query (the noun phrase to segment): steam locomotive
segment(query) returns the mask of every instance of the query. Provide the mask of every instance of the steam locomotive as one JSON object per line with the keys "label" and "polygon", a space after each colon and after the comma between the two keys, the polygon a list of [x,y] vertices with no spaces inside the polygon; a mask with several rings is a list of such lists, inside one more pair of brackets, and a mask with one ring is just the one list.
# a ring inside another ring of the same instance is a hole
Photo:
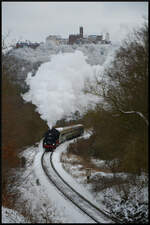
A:
{"label": "steam locomotive", "polygon": [[43,147],[45,150],[46,151],[54,151],[58,145],[66,141],[66,140],[70,140],[74,138],[78,137],[82,135],[84,131],[84,128],[82,124],[78,124],[78,125],[63,127],[65,128],[52,128],[51,130],[49,129],[46,133],[43,140]]}

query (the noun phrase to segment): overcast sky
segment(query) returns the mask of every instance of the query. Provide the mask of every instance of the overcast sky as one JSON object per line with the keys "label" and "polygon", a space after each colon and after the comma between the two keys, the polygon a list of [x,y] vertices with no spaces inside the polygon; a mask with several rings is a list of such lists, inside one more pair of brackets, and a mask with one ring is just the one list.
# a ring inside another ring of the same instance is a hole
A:
{"label": "overcast sky", "polygon": [[79,26],[83,26],[84,30],[84,35],[97,34],[102,34],[105,36],[105,32],[109,32],[111,40],[119,40],[133,27],[141,25],[144,21],[143,17],[148,17],[148,2],[107,2],[96,2],[90,1],[92,2],[2,2],[2,34],[5,35],[9,30],[10,34],[10,38],[16,40],[26,40],[42,42],[43,40],[45,43],[45,38],[49,35],[58,34],[65,38],[68,38],[69,34],[79,34]]}

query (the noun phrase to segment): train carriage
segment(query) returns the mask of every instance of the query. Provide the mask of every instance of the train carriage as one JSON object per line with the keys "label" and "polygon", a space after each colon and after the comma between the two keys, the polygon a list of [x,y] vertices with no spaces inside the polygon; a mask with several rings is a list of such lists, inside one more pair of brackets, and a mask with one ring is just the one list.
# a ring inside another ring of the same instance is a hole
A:
{"label": "train carriage", "polygon": [[84,130],[84,129],[83,125],[79,124],[80,125],[77,125],[66,127],[60,132],[59,141],[61,143],[67,140],[69,140],[77,137],[83,134]]}

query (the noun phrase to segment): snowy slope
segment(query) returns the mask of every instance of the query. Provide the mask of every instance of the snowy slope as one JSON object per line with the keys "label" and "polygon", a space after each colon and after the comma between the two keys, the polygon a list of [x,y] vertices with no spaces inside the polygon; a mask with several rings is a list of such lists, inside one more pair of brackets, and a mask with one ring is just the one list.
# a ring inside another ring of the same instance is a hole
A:
{"label": "snowy slope", "polygon": [[[45,175],[41,166],[41,164],[40,160],[43,153],[42,144],[40,144],[39,149],[40,147],[40,151],[38,155],[37,153],[34,163],[34,169],[35,173],[41,184],[42,190],[50,201],[52,208],[55,208],[55,212],[57,212],[57,215],[60,221],[64,223],[93,223],[93,221],[85,215],[70,202],[66,199],[65,199],[63,195],[59,193],[57,189],[51,184]],[[58,150],[59,152],[59,147]]]}
{"label": "snowy slope", "polygon": [[16,211],[8,208],[2,207],[2,223],[29,223],[29,221],[28,221],[20,214]]}
{"label": "snowy slope", "polygon": [[76,51],[74,50],[79,50],[84,53],[87,57],[87,62],[92,65],[102,65],[109,54],[119,47],[119,46],[115,44],[111,45],[93,44],[75,45],[58,45],[58,46],[54,44],[52,45],[48,45],[45,43],[41,43],[40,46],[35,49],[29,48],[27,47],[15,49],[11,49],[9,53],[9,55],[12,55],[18,58],[24,59],[33,63],[38,62],[46,62],[50,60],[52,55],[58,54],[61,53],[72,53]]}
{"label": "snowy slope", "polygon": [[[16,191],[15,189],[20,192],[21,196],[18,200],[18,205],[23,205],[24,202],[26,202],[26,206],[34,216],[34,220],[42,223],[46,221],[49,221],[57,223],[96,223],[81,211],[69,201],[61,194],[58,191],[49,181],[45,175],[41,165],[41,157],[43,153],[42,140],[37,147],[31,147],[25,150],[20,156],[25,156],[27,161],[25,170],[21,172],[19,180],[16,188],[14,184],[14,191]],[[54,163],[57,170],[59,171],[66,181],[84,196],[96,204],[96,202],[90,193],[81,185],[76,182],[70,175],[66,173],[61,165],[60,160],[61,153],[65,151],[67,146],[72,140],[59,146],[54,154]],[[108,223],[102,217],[101,219],[101,223]],[[16,222],[19,222],[21,220],[16,216]],[[86,139],[89,135],[87,132],[85,136]],[[3,212],[3,220],[5,219],[5,215]]]}
{"label": "snowy slope", "polygon": [[[12,190],[15,194],[16,191],[20,193],[20,197],[17,202],[20,213],[23,212],[20,210],[26,210],[30,212],[30,217],[25,219],[31,222],[35,221],[39,223],[94,223],[94,221],[84,214],[62,195],[60,193],[47,178],[44,173],[41,164],[41,157],[44,151],[42,147],[42,139],[37,147],[30,147],[20,154],[20,157],[23,156],[26,158],[26,166],[23,170],[15,171],[16,175],[19,174],[19,177],[16,184],[13,185]],[[104,196],[107,194],[111,203],[112,196],[119,202],[113,206],[114,212],[119,210],[119,203],[121,200],[119,195],[114,187],[98,192],[93,192],[91,188],[91,184],[86,183],[86,172],[84,176],[83,173],[87,171],[82,171],[83,174],[80,176],[80,164],[70,165],[70,171],[73,171],[73,174],[78,175],[76,179],[69,174],[65,171],[60,160],[61,154],[66,152],[67,145],[74,140],[72,140],[62,144],[58,147],[54,153],[53,158],[53,162],[56,169],[68,183],[82,195],[98,207],[105,210],[110,211],[104,204]],[[133,187],[132,191],[130,191],[130,198],[133,198],[133,202],[128,205],[127,204],[121,205],[122,209],[123,210],[128,220],[128,209],[132,215],[136,214],[135,208],[138,204],[140,198],[143,202],[147,202],[148,198],[148,188],[138,189],[138,187]],[[97,176],[98,174],[101,176],[111,178],[111,173],[94,172],[91,176]],[[3,221],[7,221],[12,218],[6,219],[6,214],[3,210],[2,215]],[[125,179],[126,179],[127,174],[117,174]],[[102,217],[100,219],[102,223],[108,223]],[[16,216],[16,222],[20,221],[20,217]],[[145,177],[143,174],[140,179],[144,181]],[[143,208],[143,210],[148,213],[148,208]],[[84,138],[88,138],[89,134],[85,134]],[[100,160],[99,162],[100,166],[102,163]],[[50,153],[47,153],[48,158]],[[98,165],[98,160],[96,162]],[[140,209],[140,205],[138,208]]]}
{"label": "snowy slope", "polygon": [[[61,223],[94,223],[89,217],[85,215],[77,208],[70,202],[64,198],[64,196],[60,194],[56,188],[51,184],[45,175],[42,168],[41,163],[41,157],[43,153],[42,142],[41,140],[38,147],[32,147],[25,150],[21,155],[25,155],[23,156],[26,157],[27,161],[25,170],[21,172],[19,180],[17,184],[12,191],[19,191],[21,195],[18,201],[18,205],[22,205],[26,202],[25,206],[30,212],[38,223],[48,222]],[[3,220],[5,219],[5,214],[2,214]],[[16,222],[20,221],[17,216]],[[63,148],[65,149],[65,144]]]}
{"label": "snowy slope", "polygon": [[[40,64],[51,61],[52,57],[53,56],[62,53],[72,53],[76,51],[77,50],[81,51],[86,57],[86,62],[91,65],[103,65],[103,64],[106,60],[106,58],[112,57],[114,52],[119,46],[114,44],[110,45],[91,44],[81,45],[83,46],[77,45],[60,45],[58,46],[54,44],[52,45],[45,43],[41,43],[40,46],[35,49],[30,48],[26,47],[22,48],[15,49],[17,48],[12,48],[8,51],[6,52],[5,57],[9,57],[9,60],[12,59],[11,67],[13,68],[14,64],[17,65],[17,71],[15,72],[17,79],[17,83],[21,85],[22,87],[26,87],[25,81],[25,77],[26,79],[28,73],[30,72],[34,75],[36,71]],[[12,76],[14,76],[13,69],[12,71]],[[17,59],[17,63],[15,62]]]}

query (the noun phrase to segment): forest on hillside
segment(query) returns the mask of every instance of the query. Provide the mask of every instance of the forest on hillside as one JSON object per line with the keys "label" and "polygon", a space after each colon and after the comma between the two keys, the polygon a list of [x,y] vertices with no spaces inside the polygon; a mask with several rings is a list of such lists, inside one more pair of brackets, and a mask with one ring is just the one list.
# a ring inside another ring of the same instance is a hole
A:
{"label": "forest on hillside", "polygon": [[117,164],[113,166],[115,171],[130,172],[137,174],[148,171],[148,24],[145,22],[141,28],[133,30],[126,38],[118,50],[111,65],[104,71],[104,77],[109,77],[109,82],[96,78],[96,86],[94,87],[88,84],[85,91],[104,98],[105,105],[101,103],[93,110],[88,111],[82,120],[82,123],[87,127],[93,129],[93,135],[87,140],[80,140],[76,143],[70,145],[68,152],[80,155],[87,160],[91,156],[101,159],[107,160],[118,159]]}
{"label": "forest on hillside", "polygon": [[9,68],[13,67],[13,62],[12,57],[9,63],[9,56],[8,58],[2,57],[3,62],[2,73],[2,127],[2,158],[2,176],[3,198],[3,205],[9,205],[10,196],[8,199],[7,184],[9,177],[12,168],[16,168],[21,166],[21,161],[18,155],[25,147],[33,145],[40,140],[47,129],[46,123],[41,119],[39,114],[35,111],[35,107],[30,103],[25,104],[20,94],[21,94],[23,90],[20,85],[13,83],[11,77],[13,70]]}

